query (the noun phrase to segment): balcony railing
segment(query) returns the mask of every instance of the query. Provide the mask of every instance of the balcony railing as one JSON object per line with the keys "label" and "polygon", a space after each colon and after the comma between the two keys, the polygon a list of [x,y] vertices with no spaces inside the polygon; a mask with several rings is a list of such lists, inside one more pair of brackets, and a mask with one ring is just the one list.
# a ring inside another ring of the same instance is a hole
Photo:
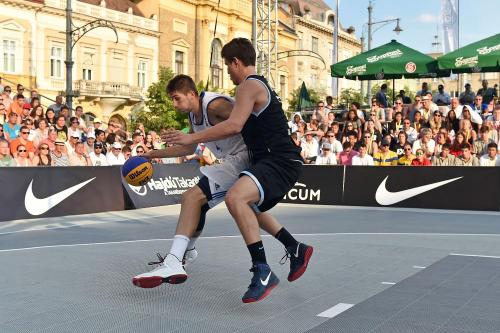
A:
{"label": "balcony railing", "polygon": [[112,97],[125,98],[137,100],[143,99],[143,88],[135,86],[131,86],[127,83],[113,82],[103,82],[82,80],[78,80],[73,83],[74,95],[79,96]]}

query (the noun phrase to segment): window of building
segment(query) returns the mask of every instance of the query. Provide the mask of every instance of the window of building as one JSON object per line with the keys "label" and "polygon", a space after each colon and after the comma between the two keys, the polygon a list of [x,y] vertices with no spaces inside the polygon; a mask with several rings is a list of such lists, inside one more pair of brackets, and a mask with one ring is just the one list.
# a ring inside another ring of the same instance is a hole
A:
{"label": "window of building", "polygon": [[298,32],[298,49],[300,50],[304,49],[303,36],[303,32]]}
{"label": "window of building", "polygon": [[211,86],[214,88],[222,88],[223,86],[222,77],[223,79],[223,60],[221,56],[222,44],[219,39],[214,39],[212,43],[211,68]]}
{"label": "window of building", "polygon": [[83,80],[89,80],[89,81],[93,79],[93,70],[94,60],[95,54],[92,52],[84,52],[83,55],[82,72],[82,76]]}
{"label": "window of building", "polygon": [[62,47],[56,46],[52,46],[51,48],[50,65],[51,65],[50,72],[50,76],[53,78],[61,78],[63,77],[62,73],[63,73],[62,67],[63,69],[63,61],[64,63],[63,55],[63,51]]}
{"label": "window of building", "polygon": [[3,64],[1,68],[5,72],[11,73],[15,73],[16,71],[16,42],[12,40],[4,39],[2,43],[2,60]]}
{"label": "window of building", "polygon": [[319,41],[317,37],[312,37],[312,41],[311,48],[312,51],[318,53],[318,45]]}
{"label": "window of building", "polygon": [[184,72],[184,52],[180,51],[175,51],[175,72],[178,76],[178,74],[183,74]]}
{"label": "window of building", "polygon": [[147,72],[147,62],[144,60],[139,60],[138,64],[137,79],[137,85],[142,88],[146,88],[147,82],[146,78]]}

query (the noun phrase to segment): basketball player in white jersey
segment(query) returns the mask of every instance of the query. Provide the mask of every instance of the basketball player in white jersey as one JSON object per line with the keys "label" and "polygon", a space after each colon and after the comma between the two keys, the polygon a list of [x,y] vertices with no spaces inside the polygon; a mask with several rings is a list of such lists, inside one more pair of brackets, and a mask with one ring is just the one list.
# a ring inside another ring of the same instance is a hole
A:
{"label": "basketball player in white jersey", "polygon": [[[222,163],[199,168],[203,175],[198,184],[184,193],[182,197],[180,213],[176,231],[170,251],[165,258],[158,254],[160,261],[150,263],[159,265],[151,271],[133,277],[133,285],[144,288],[153,288],[164,283],[176,284],[183,283],[188,277],[182,263],[190,263],[196,259],[197,253],[194,245],[204,226],[207,211],[224,200],[227,190],[238,180],[239,174],[250,166],[249,154],[240,134],[211,142],[204,143]],[[191,128],[191,132],[197,132],[211,127],[229,118],[234,102],[231,97],[209,92],[198,94],[195,83],[188,75],[178,75],[171,80],[167,87],[167,92],[173,100],[174,108],[179,112],[188,113]],[[142,156],[150,159],[157,158],[178,157],[192,154],[196,148],[196,144],[175,146],[160,150],[153,150]],[[273,217],[266,213],[258,214],[258,220],[260,227],[275,237],[281,226]]]}

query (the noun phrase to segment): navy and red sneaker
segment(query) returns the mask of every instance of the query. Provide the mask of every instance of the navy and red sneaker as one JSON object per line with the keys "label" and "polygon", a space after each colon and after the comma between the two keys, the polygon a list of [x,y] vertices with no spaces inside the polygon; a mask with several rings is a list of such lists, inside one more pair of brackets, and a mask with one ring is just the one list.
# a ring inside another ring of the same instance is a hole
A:
{"label": "navy and red sneaker", "polygon": [[272,289],[278,285],[279,280],[275,274],[270,269],[269,265],[265,264],[256,264],[249,270],[254,273],[254,275],[251,280],[251,284],[249,286],[247,291],[244,295],[242,299],[243,302],[246,303],[256,302],[261,300],[268,296]]}
{"label": "navy and red sneaker", "polygon": [[302,276],[306,270],[310,259],[313,253],[313,247],[302,243],[298,243],[297,247],[293,248],[289,247],[285,249],[285,255],[279,263],[284,264],[289,257],[290,261],[290,271],[288,277],[288,281],[292,282],[296,280]]}

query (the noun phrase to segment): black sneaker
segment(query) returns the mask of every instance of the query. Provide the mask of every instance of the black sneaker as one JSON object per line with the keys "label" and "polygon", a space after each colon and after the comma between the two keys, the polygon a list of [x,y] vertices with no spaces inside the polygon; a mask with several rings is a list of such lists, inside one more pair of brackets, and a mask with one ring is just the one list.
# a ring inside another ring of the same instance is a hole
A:
{"label": "black sneaker", "polygon": [[278,285],[279,280],[275,274],[270,269],[269,265],[265,264],[256,264],[249,270],[254,273],[254,275],[251,280],[251,284],[249,286],[247,291],[244,295],[242,299],[243,302],[246,303],[256,302],[261,300],[268,296],[272,289]]}
{"label": "black sneaker", "polygon": [[288,281],[292,282],[296,280],[302,276],[306,270],[310,259],[313,253],[313,247],[307,245],[303,243],[298,243],[297,247],[293,248],[289,247],[285,249],[285,255],[280,262],[280,264],[284,264],[289,257],[290,261],[290,271],[288,277]]}

